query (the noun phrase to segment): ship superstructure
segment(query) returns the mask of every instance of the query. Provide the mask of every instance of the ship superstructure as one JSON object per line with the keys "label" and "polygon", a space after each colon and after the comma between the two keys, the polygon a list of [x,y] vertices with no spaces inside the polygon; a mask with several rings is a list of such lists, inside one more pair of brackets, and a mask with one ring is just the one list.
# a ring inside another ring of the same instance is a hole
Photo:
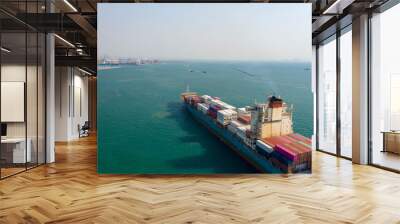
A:
{"label": "ship superstructure", "polygon": [[271,173],[288,173],[311,172],[311,140],[293,132],[293,124],[292,119],[293,107],[289,107],[280,97],[272,96],[268,97],[266,103],[258,103],[253,106],[249,106],[241,108],[237,108],[223,101],[219,98],[206,95],[199,96],[196,92],[186,92],[181,94],[184,105],[190,113],[220,139],[228,145],[243,158],[261,171]]}

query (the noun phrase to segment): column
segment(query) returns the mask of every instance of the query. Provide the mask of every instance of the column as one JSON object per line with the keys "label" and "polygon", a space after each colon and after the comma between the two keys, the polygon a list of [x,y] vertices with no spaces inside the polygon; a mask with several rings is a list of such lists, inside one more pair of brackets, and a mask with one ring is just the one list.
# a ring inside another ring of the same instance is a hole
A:
{"label": "column", "polygon": [[354,163],[361,164],[368,164],[368,15],[364,14],[353,19],[352,30],[353,28],[352,41],[352,65],[353,63],[352,72],[352,93],[353,97],[352,102],[352,159]]}

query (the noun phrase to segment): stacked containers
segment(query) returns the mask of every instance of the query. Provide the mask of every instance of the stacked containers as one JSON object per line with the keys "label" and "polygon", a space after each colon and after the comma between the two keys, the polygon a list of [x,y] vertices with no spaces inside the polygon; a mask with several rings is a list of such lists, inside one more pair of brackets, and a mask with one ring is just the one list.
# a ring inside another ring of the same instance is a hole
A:
{"label": "stacked containers", "polygon": [[270,155],[270,161],[277,167],[284,172],[288,173],[292,171],[290,169],[291,161],[286,158],[276,151],[273,151]]}
{"label": "stacked containers", "polygon": [[237,128],[235,126],[231,125],[233,123],[231,122],[232,123],[227,126],[228,131],[229,131],[234,134],[238,133],[237,132]]}
{"label": "stacked containers", "polygon": [[237,133],[236,133],[239,137],[240,138],[243,140],[245,140],[247,138],[246,134],[246,130],[248,130],[248,126],[240,126],[238,127],[237,128]]}
{"label": "stacked containers", "polygon": [[256,142],[257,150],[260,154],[265,156],[269,156],[269,154],[273,152],[274,149],[270,146],[266,144],[262,141],[261,140],[257,140]]}
{"label": "stacked containers", "polygon": [[239,117],[241,115],[245,115],[249,113],[247,112],[246,108],[238,108],[237,110]]}
{"label": "stacked containers", "polygon": [[298,134],[289,134],[291,135],[273,137],[261,140],[268,145],[273,146],[275,150],[270,154],[270,159],[273,164],[278,167],[285,172],[299,172],[305,170],[309,170],[311,167],[311,140],[305,137]]}
{"label": "stacked containers", "polygon": [[201,98],[203,101],[204,102],[207,104],[210,104],[211,100],[213,100],[213,98],[212,97],[207,95],[203,95],[202,97],[201,95]]}
{"label": "stacked containers", "polygon": [[210,105],[214,105],[218,106],[222,109],[228,109],[235,110],[236,108],[218,99],[212,99],[209,101]]}
{"label": "stacked containers", "polygon": [[249,124],[250,124],[251,118],[251,116],[249,115],[239,115],[238,118],[238,120],[242,122],[242,123]]}
{"label": "stacked containers", "polygon": [[[240,122],[236,120],[232,120],[228,126],[228,130],[232,131],[231,132],[239,135],[240,134],[243,138],[246,137],[246,133],[249,129],[250,131],[250,125],[247,125]],[[239,134],[237,133],[240,132]]]}
{"label": "stacked containers", "polygon": [[279,145],[275,146],[276,151],[293,162],[293,167],[297,166],[301,164],[307,164],[311,163],[311,150],[310,148],[305,146],[300,143],[296,142],[284,145]]}
{"label": "stacked containers", "polygon": [[213,118],[216,119],[217,117],[217,113],[220,109],[221,111],[221,108],[219,106],[211,104],[209,107],[208,111],[208,115]]}
{"label": "stacked containers", "polygon": [[239,122],[234,120],[228,125],[227,129],[228,127],[228,130],[235,134],[237,133],[238,129],[239,126],[243,126],[244,125]]}
{"label": "stacked containers", "polygon": [[197,109],[203,113],[203,114],[207,114],[208,108],[208,106],[206,104],[202,103],[198,103],[197,105]]}
{"label": "stacked containers", "polygon": [[201,100],[199,96],[195,95],[194,95],[190,97],[190,104],[196,106],[197,106],[197,104],[201,102]]}
{"label": "stacked containers", "polygon": [[224,126],[229,124],[232,120],[236,120],[237,118],[237,112],[233,110],[229,109],[224,109],[226,110],[219,110],[217,113],[217,120],[220,124],[224,125]]}

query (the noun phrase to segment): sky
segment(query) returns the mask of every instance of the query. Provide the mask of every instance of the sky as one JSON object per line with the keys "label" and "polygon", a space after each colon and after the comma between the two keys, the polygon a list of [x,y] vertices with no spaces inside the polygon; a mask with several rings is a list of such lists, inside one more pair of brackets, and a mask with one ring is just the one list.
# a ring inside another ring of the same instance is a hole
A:
{"label": "sky", "polygon": [[135,4],[123,3],[119,4],[113,3],[98,3],[98,52],[99,58],[141,58],[165,60],[220,60],[227,61],[231,60],[244,61],[296,61],[309,62],[311,58],[311,4],[291,4],[237,3],[206,4],[202,3],[163,4],[149,3]]}

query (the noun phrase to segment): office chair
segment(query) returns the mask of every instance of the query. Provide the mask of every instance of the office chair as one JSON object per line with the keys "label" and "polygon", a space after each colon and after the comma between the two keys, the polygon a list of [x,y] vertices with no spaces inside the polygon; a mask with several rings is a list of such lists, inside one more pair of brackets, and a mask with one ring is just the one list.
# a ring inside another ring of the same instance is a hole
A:
{"label": "office chair", "polygon": [[85,121],[84,125],[81,128],[79,124],[78,126],[79,132],[79,138],[83,137],[87,137],[89,134],[90,124],[89,126],[89,121]]}

